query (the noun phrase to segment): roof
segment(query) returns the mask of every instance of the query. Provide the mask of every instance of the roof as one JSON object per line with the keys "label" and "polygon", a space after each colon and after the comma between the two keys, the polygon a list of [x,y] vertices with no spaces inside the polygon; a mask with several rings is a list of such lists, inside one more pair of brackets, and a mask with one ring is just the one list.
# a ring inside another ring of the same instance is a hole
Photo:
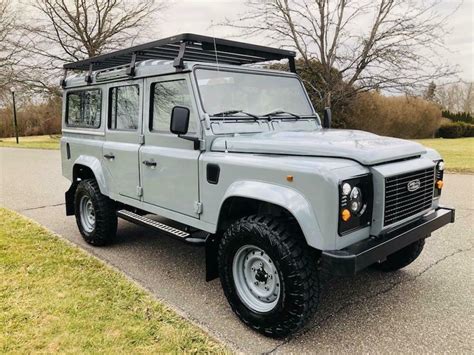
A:
{"label": "roof", "polygon": [[209,62],[236,65],[250,64],[273,60],[289,59],[291,71],[295,72],[294,65],[295,52],[286,50],[211,37],[194,34],[186,33],[139,45],[79,61],[65,64],[63,69],[70,70],[87,70],[91,72],[126,65],[130,65],[132,76],[136,62],[151,59],[173,60],[175,69],[183,69],[183,61]]}

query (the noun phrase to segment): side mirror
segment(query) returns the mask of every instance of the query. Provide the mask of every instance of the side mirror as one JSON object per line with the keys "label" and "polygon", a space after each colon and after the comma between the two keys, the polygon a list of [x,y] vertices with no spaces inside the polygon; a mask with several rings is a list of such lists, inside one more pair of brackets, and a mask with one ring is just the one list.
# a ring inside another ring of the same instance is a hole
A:
{"label": "side mirror", "polygon": [[188,108],[180,106],[175,106],[172,110],[171,116],[170,127],[170,131],[174,134],[181,135],[185,135],[188,131],[190,114],[190,110]]}
{"label": "side mirror", "polygon": [[327,106],[324,110],[324,115],[322,124],[323,128],[331,128],[332,118],[332,112],[330,108],[328,107]]}

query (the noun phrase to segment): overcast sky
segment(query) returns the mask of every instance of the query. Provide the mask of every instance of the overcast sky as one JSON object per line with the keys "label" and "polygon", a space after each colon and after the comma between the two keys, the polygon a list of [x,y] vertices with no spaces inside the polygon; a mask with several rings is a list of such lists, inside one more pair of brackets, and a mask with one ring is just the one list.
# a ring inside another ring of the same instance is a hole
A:
{"label": "overcast sky", "polygon": [[[211,28],[211,22],[220,23],[224,21],[226,17],[231,17],[245,11],[245,0],[174,0],[164,16],[157,24],[157,30],[163,37],[185,32],[189,32],[227,38],[231,31],[222,28],[216,29]],[[445,42],[449,50],[440,52],[444,60],[459,66],[460,78],[467,81],[474,81],[474,28],[473,24],[474,12],[474,0],[443,0],[439,10],[442,15],[450,14],[459,5],[459,9],[452,16],[448,27],[450,31],[445,37]],[[258,44],[265,44],[260,37],[247,40]]]}

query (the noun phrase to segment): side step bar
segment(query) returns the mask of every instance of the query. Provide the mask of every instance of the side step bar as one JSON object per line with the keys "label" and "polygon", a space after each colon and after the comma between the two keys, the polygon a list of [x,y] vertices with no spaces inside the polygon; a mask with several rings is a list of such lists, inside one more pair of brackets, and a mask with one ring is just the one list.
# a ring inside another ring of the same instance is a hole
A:
{"label": "side step bar", "polygon": [[165,224],[137,214],[127,210],[117,210],[117,216],[130,222],[147,227],[160,232],[174,237],[185,242],[196,244],[204,244],[208,233],[203,231],[199,231],[192,233],[187,232],[171,226]]}

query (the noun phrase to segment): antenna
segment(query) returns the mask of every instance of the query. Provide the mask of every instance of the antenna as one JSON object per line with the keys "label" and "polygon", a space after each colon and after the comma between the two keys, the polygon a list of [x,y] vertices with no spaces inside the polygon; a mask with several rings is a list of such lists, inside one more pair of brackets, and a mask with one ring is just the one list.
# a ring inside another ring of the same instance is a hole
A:
{"label": "antenna", "polygon": [[217,70],[218,74],[219,72],[219,64],[217,50],[216,41],[214,25],[213,20],[211,20],[211,24],[213,31],[213,42],[215,55]]}
{"label": "antenna", "polygon": [[217,67],[217,71],[219,71],[219,65],[218,56],[217,52],[216,45],[215,37],[213,36],[214,47],[216,62]]}

